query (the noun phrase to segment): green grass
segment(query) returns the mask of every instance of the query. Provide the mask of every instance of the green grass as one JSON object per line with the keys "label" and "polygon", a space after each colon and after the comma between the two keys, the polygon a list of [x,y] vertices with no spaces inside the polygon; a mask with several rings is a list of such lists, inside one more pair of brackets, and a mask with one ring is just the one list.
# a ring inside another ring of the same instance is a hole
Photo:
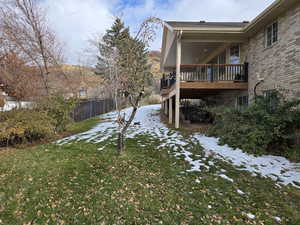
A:
{"label": "green grass", "polygon": [[67,127],[67,132],[74,134],[84,132],[88,130],[97,125],[100,121],[101,120],[100,117],[94,117],[80,122],[76,122],[70,123]]}
{"label": "green grass", "polygon": [[295,147],[290,149],[285,152],[284,152],[283,156],[294,162],[300,162],[300,147]]}
{"label": "green grass", "polygon": [[[94,144],[80,142],[62,146],[56,146],[51,144],[39,146],[21,151],[14,151],[0,155],[0,224],[8,225],[13,224],[106,224],[168,224],[190,224],[194,225],[207,224],[277,224],[273,217],[278,215],[282,220],[282,224],[300,225],[300,191],[290,186],[278,188],[272,180],[252,176],[246,172],[239,171],[229,164],[210,158],[216,164],[208,169],[203,168],[203,172],[184,172],[190,168],[188,163],[181,159],[176,158],[169,153],[174,149],[166,148],[154,150],[161,142],[152,137],[142,135],[133,139],[127,140],[127,148],[125,153],[119,157],[116,153],[114,143],[109,142]],[[193,154],[193,158],[202,157],[202,150],[200,146],[193,144],[190,150]],[[216,175],[221,168],[226,170],[225,174],[234,179],[234,184]],[[253,221],[247,217],[246,213],[254,213],[256,217]],[[242,190],[246,195],[237,194],[237,189]],[[102,151],[96,150],[103,145],[107,147]],[[196,179],[200,179],[200,183],[196,183]],[[139,143],[145,144],[143,148]]]}

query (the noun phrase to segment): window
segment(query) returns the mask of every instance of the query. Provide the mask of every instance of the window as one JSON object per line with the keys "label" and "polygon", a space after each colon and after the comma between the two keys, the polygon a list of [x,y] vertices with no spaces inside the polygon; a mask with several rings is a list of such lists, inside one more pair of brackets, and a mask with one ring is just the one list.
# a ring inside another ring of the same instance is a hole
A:
{"label": "window", "polygon": [[265,90],[267,91],[263,91],[263,95],[267,103],[267,105],[268,109],[272,112],[275,112],[278,106],[280,99],[279,101],[278,95],[276,91],[277,90]]}
{"label": "window", "polygon": [[79,92],[79,97],[84,98],[87,96],[87,90],[81,89]]}
{"label": "window", "polygon": [[238,96],[237,99],[237,109],[242,110],[243,110],[248,107],[249,97],[247,96]]}
{"label": "window", "polygon": [[230,64],[240,64],[240,47],[239,45],[235,45],[231,47],[230,50]]}
{"label": "window", "polygon": [[266,31],[266,35],[265,33],[266,39],[265,37],[266,41],[266,47],[270,47],[271,46],[278,41],[278,22],[275,22],[271,24],[272,25],[267,26]]}

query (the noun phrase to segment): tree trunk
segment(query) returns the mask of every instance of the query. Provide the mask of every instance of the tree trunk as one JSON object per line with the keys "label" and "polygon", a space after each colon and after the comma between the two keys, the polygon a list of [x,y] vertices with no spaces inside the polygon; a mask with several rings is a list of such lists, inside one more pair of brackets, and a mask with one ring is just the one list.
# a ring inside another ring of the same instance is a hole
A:
{"label": "tree trunk", "polygon": [[118,153],[121,154],[124,152],[124,135],[123,131],[120,131],[118,134]]}
{"label": "tree trunk", "polygon": [[127,122],[125,117],[124,120],[126,122],[125,126],[121,129],[120,130],[118,134],[118,152],[121,154],[125,149],[124,141],[125,137],[125,135],[136,114],[138,109],[138,105],[142,97],[143,93],[141,92],[136,100],[135,104],[132,103],[133,109],[130,116],[128,121]]}

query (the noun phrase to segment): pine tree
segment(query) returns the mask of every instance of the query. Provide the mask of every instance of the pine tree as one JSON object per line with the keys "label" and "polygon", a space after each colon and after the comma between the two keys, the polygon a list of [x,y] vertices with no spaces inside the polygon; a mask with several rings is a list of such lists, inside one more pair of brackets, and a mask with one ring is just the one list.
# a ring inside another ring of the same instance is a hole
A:
{"label": "pine tree", "polygon": [[129,39],[130,37],[129,28],[124,25],[120,18],[117,18],[114,23],[110,29],[106,30],[106,34],[102,37],[102,42],[98,43],[99,47],[98,45],[100,55],[97,57],[98,61],[96,67],[96,73],[101,74],[103,74],[103,70],[106,68],[105,61],[108,55],[111,55],[113,50],[116,49],[118,50],[116,51],[120,51],[121,46],[124,41]]}

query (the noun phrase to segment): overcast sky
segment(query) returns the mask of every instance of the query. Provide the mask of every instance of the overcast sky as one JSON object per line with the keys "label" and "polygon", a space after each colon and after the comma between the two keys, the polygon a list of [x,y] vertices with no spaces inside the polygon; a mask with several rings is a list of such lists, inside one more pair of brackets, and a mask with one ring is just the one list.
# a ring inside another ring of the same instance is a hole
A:
{"label": "overcast sky", "polygon": [[[240,21],[251,20],[255,17],[275,0],[42,0],[42,4],[47,8],[49,20],[51,24],[52,29],[56,32],[63,43],[66,51],[67,62],[76,64],[81,54],[83,49],[87,48],[88,41],[93,35],[104,33],[106,29],[110,27],[113,21],[115,16],[120,16],[131,29],[133,33],[139,24],[148,16],[155,16],[164,20],[201,21],[199,20],[212,21]],[[152,45],[150,49],[160,50],[161,44],[161,31],[156,40]]]}

